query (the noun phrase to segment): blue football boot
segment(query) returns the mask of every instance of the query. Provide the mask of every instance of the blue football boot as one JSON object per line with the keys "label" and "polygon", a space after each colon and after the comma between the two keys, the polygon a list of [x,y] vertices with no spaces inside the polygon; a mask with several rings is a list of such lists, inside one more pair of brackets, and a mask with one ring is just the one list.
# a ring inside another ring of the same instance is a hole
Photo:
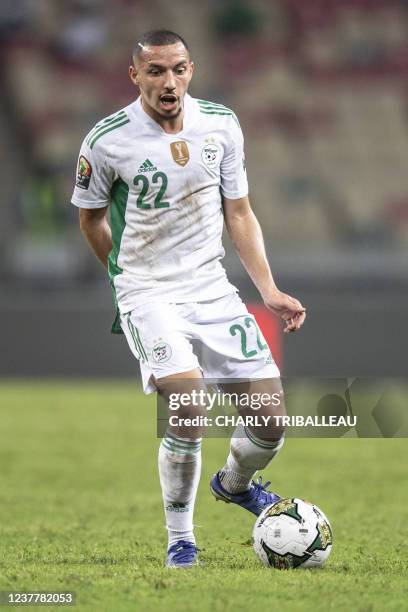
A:
{"label": "blue football boot", "polygon": [[184,540],[180,540],[168,548],[166,567],[175,568],[188,568],[197,565],[197,556],[198,550],[194,543]]}
{"label": "blue football boot", "polygon": [[210,483],[210,489],[216,500],[221,500],[227,503],[234,503],[259,516],[265,508],[273,504],[283,498],[278,495],[265,489],[271,484],[269,481],[263,484],[262,477],[258,477],[258,482],[252,481],[249,489],[242,493],[234,494],[230,493],[224,489],[221,483],[218,472],[213,477]]}

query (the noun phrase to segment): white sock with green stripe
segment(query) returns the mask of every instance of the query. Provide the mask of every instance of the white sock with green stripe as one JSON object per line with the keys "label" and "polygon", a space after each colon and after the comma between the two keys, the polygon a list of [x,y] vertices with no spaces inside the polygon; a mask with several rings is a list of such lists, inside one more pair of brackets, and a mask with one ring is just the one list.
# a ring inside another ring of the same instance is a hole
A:
{"label": "white sock with green stripe", "polygon": [[166,524],[170,546],[179,540],[185,540],[195,543],[193,528],[193,519],[194,507],[201,470],[201,439],[179,438],[170,432],[166,432],[159,449],[158,465],[164,505]]}
{"label": "white sock with green stripe", "polygon": [[223,487],[228,492],[234,494],[244,492],[249,489],[251,481],[257,471],[266,468],[281,449],[284,443],[284,439],[283,435],[278,441],[267,441],[259,439],[247,428],[239,426],[235,430],[230,445],[230,452],[225,465],[219,472],[219,477]]}

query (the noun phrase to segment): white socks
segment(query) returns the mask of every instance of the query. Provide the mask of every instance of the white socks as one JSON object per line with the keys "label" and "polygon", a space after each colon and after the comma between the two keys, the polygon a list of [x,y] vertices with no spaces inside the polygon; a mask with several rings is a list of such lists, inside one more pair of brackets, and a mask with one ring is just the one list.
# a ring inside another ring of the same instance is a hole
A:
{"label": "white socks", "polygon": [[230,493],[234,494],[244,492],[249,489],[251,481],[256,471],[266,468],[270,462],[282,448],[284,443],[284,435],[278,441],[267,441],[256,438],[252,432],[247,428],[238,426],[235,430],[231,439],[230,448],[230,452],[225,465],[219,472],[219,477],[223,487]]}
{"label": "white socks", "polygon": [[[169,542],[169,547],[180,540],[186,540],[195,544],[193,529],[193,516],[195,500],[201,471],[201,439],[181,438],[168,431],[160,444],[158,463]],[[284,441],[283,435],[278,441],[267,441],[258,439],[246,428],[238,426],[234,432],[230,445],[230,452],[225,466],[220,470],[219,475],[223,487],[232,494],[244,492],[249,489],[251,481],[257,470],[264,469],[282,448]]]}
{"label": "white socks", "polygon": [[193,529],[193,518],[194,506],[201,470],[201,439],[180,438],[170,432],[166,432],[159,449],[158,465],[164,505],[165,515],[169,541],[169,547],[179,540],[186,540],[195,544]]}

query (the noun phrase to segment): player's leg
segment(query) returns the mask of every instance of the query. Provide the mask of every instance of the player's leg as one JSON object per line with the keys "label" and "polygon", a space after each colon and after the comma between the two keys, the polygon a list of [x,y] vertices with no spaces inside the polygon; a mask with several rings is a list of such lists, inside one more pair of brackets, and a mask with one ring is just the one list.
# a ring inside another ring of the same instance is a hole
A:
{"label": "player's leg", "polygon": [[[223,389],[229,392],[250,393],[256,396],[263,393],[272,398],[280,397],[278,402],[271,400],[256,411],[259,416],[271,417],[285,414],[285,409],[279,371],[253,316],[249,313],[242,301],[235,293],[209,303],[199,304],[196,319],[205,349],[202,360],[202,365],[206,378],[223,379]],[[283,446],[283,428],[270,418],[267,427],[261,428],[249,426],[245,428],[239,428],[234,432],[230,445],[229,455],[225,464],[211,481],[211,489],[218,499],[238,503],[258,515],[264,505],[277,500],[279,496],[267,492],[262,484],[253,483],[252,479],[257,470],[266,468]],[[254,411],[248,406],[240,409],[242,416],[254,416]],[[247,389],[244,383],[235,383],[234,379],[252,380]],[[249,500],[247,492],[251,493]]]}
{"label": "player's leg", "polygon": [[[144,389],[146,393],[158,391],[161,400],[167,403],[171,393],[188,393],[203,386],[202,375],[198,361],[186,336],[183,321],[174,305],[153,303],[144,305],[121,317],[121,325],[133,353],[140,363]],[[195,562],[197,552],[193,531],[193,513],[201,466],[201,429],[185,427],[181,424],[168,427],[159,449],[159,472],[165,511],[166,525],[168,532],[168,565],[181,567],[188,566]],[[202,408],[186,404],[176,413],[182,424],[182,417],[193,417],[202,414]]]}
{"label": "player's leg", "polygon": [[195,502],[201,471],[201,443],[203,427],[199,425],[184,424],[186,419],[190,421],[205,416],[205,406],[198,402],[188,402],[189,398],[205,389],[200,368],[154,380],[161,398],[168,403],[170,399],[183,395],[183,403],[178,405],[177,411],[169,410],[171,422],[160,445],[158,462],[168,537],[168,566],[188,566],[195,562],[196,552],[193,519]]}
{"label": "player's leg", "polygon": [[[261,478],[259,484],[253,481],[255,474],[260,470],[266,469],[282,448],[284,443],[284,428],[279,424],[281,420],[274,418],[285,415],[285,410],[282,387],[279,379],[266,379],[247,383],[230,384],[222,386],[225,392],[234,394],[233,397],[238,397],[237,407],[240,414],[246,418],[247,425],[238,425],[231,438],[229,453],[225,464],[217,473],[212,480],[211,487],[214,494],[217,498],[226,501],[238,503],[255,514],[260,514],[264,507],[278,500],[279,496],[266,490],[267,484],[263,484]],[[244,402],[244,406],[240,406],[240,397],[250,400]],[[258,398],[263,398],[261,403]]]}

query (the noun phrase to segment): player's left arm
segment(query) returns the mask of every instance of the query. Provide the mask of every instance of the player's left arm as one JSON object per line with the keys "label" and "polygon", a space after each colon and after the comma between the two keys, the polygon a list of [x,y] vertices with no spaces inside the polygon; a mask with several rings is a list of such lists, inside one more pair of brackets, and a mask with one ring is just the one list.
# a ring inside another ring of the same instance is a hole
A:
{"label": "player's left arm", "polygon": [[264,243],[261,227],[251,207],[248,196],[237,199],[229,199],[224,196],[223,200],[224,216],[228,233],[241,260],[250,277],[257,288],[267,308],[283,319],[286,324],[283,332],[289,333],[300,329],[306,319],[306,310],[298,300],[280,291],[275,284],[267,258]]}

